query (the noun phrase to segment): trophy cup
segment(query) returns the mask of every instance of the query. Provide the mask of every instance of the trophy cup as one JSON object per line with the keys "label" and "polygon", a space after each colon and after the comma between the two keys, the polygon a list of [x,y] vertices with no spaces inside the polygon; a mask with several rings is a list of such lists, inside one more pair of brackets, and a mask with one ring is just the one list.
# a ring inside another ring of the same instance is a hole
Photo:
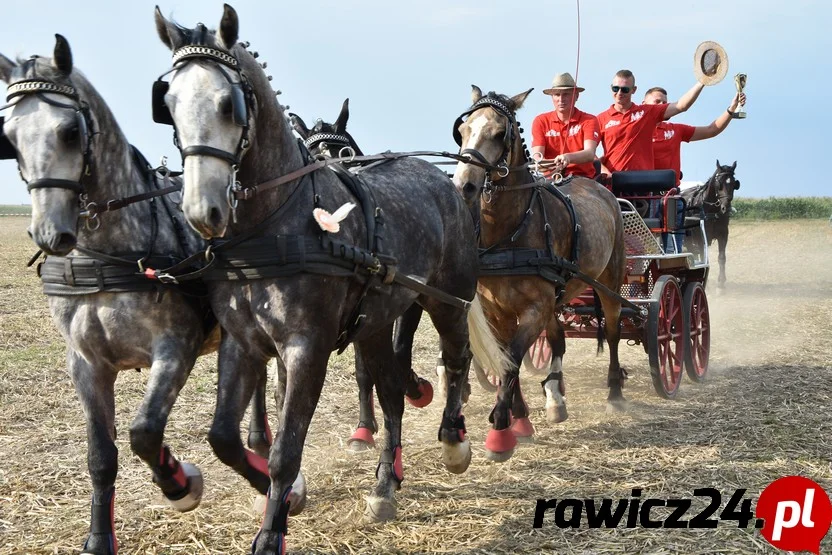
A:
{"label": "trophy cup", "polygon": [[[742,73],[737,73],[734,78],[736,87],[738,93],[743,93],[747,80],[747,75]],[[740,104],[737,110],[734,114],[734,117],[738,119],[742,119],[746,118],[746,113],[743,109],[743,104]]]}

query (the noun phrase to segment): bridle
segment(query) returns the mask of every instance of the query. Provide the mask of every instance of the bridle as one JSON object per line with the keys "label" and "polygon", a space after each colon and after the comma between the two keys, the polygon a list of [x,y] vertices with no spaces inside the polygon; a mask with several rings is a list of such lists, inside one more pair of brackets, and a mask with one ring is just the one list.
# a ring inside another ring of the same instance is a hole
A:
{"label": "bridle", "polygon": [[357,153],[352,140],[347,135],[327,132],[320,132],[312,134],[303,141],[304,146],[311,152],[314,152],[316,148],[322,152],[326,150],[331,146],[338,147],[338,157],[350,158],[354,158]]}
{"label": "bridle", "polygon": [[[723,207],[729,207],[732,197],[733,191],[729,192],[719,192],[727,188],[722,184],[727,177],[734,177],[735,181],[733,186],[733,190],[737,190],[740,185],[739,181],[735,179],[733,170],[727,171],[718,170],[709,180],[707,184],[707,190],[702,204],[705,205],[722,208]],[[710,196],[714,196],[716,200],[708,200]]]}
{"label": "bridle", "polygon": [[[467,111],[462,113],[454,122],[453,131],[454,140],[461,149],[458,153],[463,156],[470,156],[479,162],[487,170],[486,183],[491,183],[490,171],[497,170],[500,179],[507,177],[510,171],[508,161],[515,136],[515,131],[517,124],[514,112],[504,103],[499,100],[489,96],[485,96],[476,101]],[[507,119],[506,129],[503,140],[503,149],[496,162],[489,162],[482,153],[475,149],[469,148],[462,149],[462,138],[459,128],[469,116],[484,107],[490,107]]]}
{"label": "bridle", "polygon": [[[237,59],[231,54],[211,47],[198,44],[192,44],[178,48],[173,54],[173,67],[159,77],[153,86],[153,117],[156,122],[174,126],[174,144],[180,151],[183,163],[188,156],[207,156],[221,159],[229,163],[232,171],[228,191],[228,201],[231,208],[236,208],[236,198],[232,193],[240,188],[236,175],[243,156],[250,145],[249,135],[250,129],[251,100],[253,96],[252,88]],[[172,117],[164,102],[164,98],[170,83],[163,80],[166,75],[183,67],[189,63],[197,60],[213,62],[231,87],[232,118],[235,124],[241,128],[241,135],[234,152],[230,152],[206,145],[192,145],[182,149]],[[197,24],[196,36],[204,36],[205,28],[204,24]],[[233,74],[238,76],[238,82],[232,79]]]}
{"label": "bridle", "polygon": [[[27,95],[36,95],[39,100],[53,106],[74,111],[82,144],[83,165],[81,174],[77,180],[62,179],[46,177],[29,181],[24,177],[19,167],[20,178],[27,182],[27,191],[44,188],[58,188],[70,190],[81,196],[85,194],[86,190],[83,182],[85,178],[90,176],[92,172],[92,138],[95,134],[89,106],[85,101],[81,100],[76,89],[70,85],[64,85],[41,79],[29,79],[11,84],[7,90],[7,104],[0,109],[8,108],[17,104],[15,100]],[[46,97],[46,93],[63,96],[72,100],[72,104],[65,103]],[[9,139],[0,133],[0,141],[10,144]],[[4,121],[0,117],[0,130]],[[14,150],[8,148],[3,151]]]}

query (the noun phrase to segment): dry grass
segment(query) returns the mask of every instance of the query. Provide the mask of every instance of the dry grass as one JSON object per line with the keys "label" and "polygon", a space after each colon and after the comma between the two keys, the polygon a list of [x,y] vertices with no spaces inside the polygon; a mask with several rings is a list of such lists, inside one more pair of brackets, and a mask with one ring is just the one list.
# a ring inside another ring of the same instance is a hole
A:
{"label": "dry grass", "polygon": [[[629,412],[619,416],[604,412],[606,361],[594,357],[594,341],[569,341],[566,363],[570,419],[561,425],[546,424],[536,375],[524,378],[537,436],[534,444],[520,445],[513,459],[501,466],[486,462],[482,448],[491,397],[476,386],[466,413],[475,456],[469,471],[457,477],[442,469],[436,433],[442,408],[436,403],[421,411],[408,407],[405,412],[404,439],[405,482],[398,495],[399,519],[383,525],[362,523],[365,496],[371,490],[377,453],[349,454],[343,447],[358,414],[350,351],[332,360],[327,384],[307,442],[303,467],[309,483],[309,505],[303,514],[290,520],[289,548],[295,553],[775,553],[756,532],[723,522],[716,530],[557,529],[548,514],[543,529],[531,529],[536,499],[628,497],[633,487],[643,488],[642,497],[691,497],[695,487],[716,487],[726,497],[742,486],[754,499],[769,482],[784,475],[801,474],[832,490],[829,374],[832,369],[832,230],[824,220],[733,225],[728,256],[729,290],[721,296],[709,286],[714,335],[711,379],[699,386],[685,379],[677,401],[663,401],[654,394],[641,347],[623,347],[623,362],[632,373],[624,393],[630,401]],[[83,418],[63,364],[63,342],[53,328],[35,275],[23,267],[33,249],[25,235],[25,218],[2,218],[0,226],[0,410],[0,553],[77,553],[88,530],[90,484],[86,472],[86,442]],[[125,433],[143,392],[148,373],[125,372],[119,379],[117,406],[119,461],[116,526],[123,553],[246,553],[260,522],[248,512],[255,493],[239,476],[216,460],[205,440],[214,401],[214,357],[201,358],[173,411],[166,439],[180,458],[200,465],[207,487],[200,509],[180,515],[165,506],[143,463],[131,454]],[[417,342],[417,371],[431,375],[436,343],[433,330],[423,326]],[[829,537],[821,549],[832,549]]]}

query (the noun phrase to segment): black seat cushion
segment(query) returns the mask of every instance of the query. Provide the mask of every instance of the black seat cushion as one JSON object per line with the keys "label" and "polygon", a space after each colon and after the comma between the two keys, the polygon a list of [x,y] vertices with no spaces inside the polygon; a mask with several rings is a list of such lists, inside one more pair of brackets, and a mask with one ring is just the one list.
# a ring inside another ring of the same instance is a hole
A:
{"label": "black seat cushion", "polygon": [[662,191],[667,191],[676,186],[676,176],[674,170],[641,170],[637,171],[613,172],[612,177],[612,192],[617,195],[624,194],[631,194],[629,195],[656,193]]}

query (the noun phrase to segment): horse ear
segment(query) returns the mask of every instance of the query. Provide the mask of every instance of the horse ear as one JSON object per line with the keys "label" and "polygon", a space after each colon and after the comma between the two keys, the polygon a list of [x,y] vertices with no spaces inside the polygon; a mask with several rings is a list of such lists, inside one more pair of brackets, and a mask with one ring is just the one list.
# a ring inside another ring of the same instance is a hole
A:
{"label": "horse ear", "polygon": [[521,93],[511,98],[511,102],[513,106],[514,110],[519,110],[522,106],[528,96],[535,88],[531,88],[523,93]]}
{"label": "horse ear", "polygon": [[11,72],[17,65],[11,60],[0,54],[0,80],[1,80],[7,83],[10,81]]}
{"label": "horse ear", "polygon": [[349,116],[349,97],[344,102],[341,109],[340,113],[337,119],[334,124],[334,129],[336,133],[344,133],[346,130],[347,123]]}
{"label": "horse ear", "polygon": [[310,136],[311,132],[308,128],[305,123],[300,116],[293,113],[289,113],[289,119],[292,126],[295,131],[300,135],[302,139],[306,139]]}
{"label": "horse ear", "polygon": [[718,171],[721,167],[719,160],[717,158],[716,163],[716,167]]}
{"label": "horse ear", "polygon": [[239,22],[237,14],[233,7],[227,4],[224,4],[224,12],[220,24],[220,36],[225,46],[229,51],[237,43],[239,36]]}
{"label": "horse ear", "polygon": [[737,166],[737,161],[735,161],[732,165],[732,170],[735,170]]}
{"label": "horse ear", "polygon": [[155,21],[157,33],[161,41],[171,50],[175,50],[185,44],[186,40],[184,30],[175,24],[167,20],[162,14],[158,5],[155,8]]}
{"label": "horse ear", "polygon": [[472,84],[472,93],[471,97],[472,101],[471,103],[474,104],[481,99],[483,95],[481,89],[477,86]]}
{"label": "horse ear", "polygon": [[55,34],[56,42],[53,55],[53,65],[61,72],[67,75],[71,73],[73,65],[72,54],[68,41],[60,34]]}

